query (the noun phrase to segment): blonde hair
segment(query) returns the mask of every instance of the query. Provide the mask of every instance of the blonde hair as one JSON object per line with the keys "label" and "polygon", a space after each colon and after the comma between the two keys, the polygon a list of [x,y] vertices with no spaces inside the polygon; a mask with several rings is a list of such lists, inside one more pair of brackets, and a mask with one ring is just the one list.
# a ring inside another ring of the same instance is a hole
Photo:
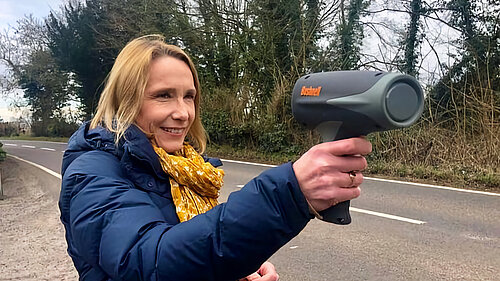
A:
{"label": "blonde hair", "polygon": [[117,143],[124,135],[129,126],[134,123],[140,111],[149,76],[149,68],[152,61],[158,57],[167,56],[176,58],[186,63],[189,67],[192,73],[196,91],[195,100],[195,117],[187,136],[199,153],[203,153],[206,147],[207,135],[200,118],[200,107],[201,91],[196,69],[192,61],[188,55],[177,46],[166,44],[163,36],[154,34],[140,37],[129,42],[120,52],[106,80],[106,85],[101,95],[96,113],[91,122],[90,128],[94,128],[98,126],[102,126],[115,133]]}

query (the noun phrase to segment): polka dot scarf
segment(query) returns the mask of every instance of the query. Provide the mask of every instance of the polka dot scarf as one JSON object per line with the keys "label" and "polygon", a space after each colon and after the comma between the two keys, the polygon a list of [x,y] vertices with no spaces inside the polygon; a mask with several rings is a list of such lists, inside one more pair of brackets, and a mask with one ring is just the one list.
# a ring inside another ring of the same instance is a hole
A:
{"label": "polka dot scarf", "polygon": [[177,214],[181,222],[186,221],[199,214],[204,213],[216,206],[218,203],[217,199],[219,195],[219,191],[223,184],[224,171],[214,167],[200,156],[191,145],[185,143],[181,150],[173,154],[169,154],[162,148],[154,146],[155,152],[158,154],[162,168],[170,177],[171,191]]}

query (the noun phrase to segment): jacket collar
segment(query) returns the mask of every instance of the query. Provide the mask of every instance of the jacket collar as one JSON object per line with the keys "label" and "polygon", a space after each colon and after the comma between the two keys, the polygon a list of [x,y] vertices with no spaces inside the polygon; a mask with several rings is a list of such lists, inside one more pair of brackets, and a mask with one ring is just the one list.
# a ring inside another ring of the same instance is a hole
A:
{"label": "jacket collar", "polygon": [[159,178],[167,178],[167,176],[163,170],[159,161],[159,159],[150,141],[147,137],[145,133],[141,130],[133,123],[126,131],[123,138],[118,146],[120,148],[122,148],[123,152],[119,157],[123,159],[123,153],[128,152],[132,157],[138,160],[141,164],[149,166],[155,173]]}
{"label": "jacket collar", "polygon": [[151,169],[158,178],[164,179],[168,178],[161,166],[158,157],[145,133],[133,124],[129,126],[125,133],[123,138],[116,145],[115,140],[115,134],[100,126],[90,130],[90,122],[85,122],[72,136],[69,141],[67,149],[64,156],[65,160],[62,169],[63,173],[73,160],[86,151],[99,150],[105,151],[111,153],[117,157],[124,165],[133,163],[123,163],[132,161],[137,163],[144,170]]}

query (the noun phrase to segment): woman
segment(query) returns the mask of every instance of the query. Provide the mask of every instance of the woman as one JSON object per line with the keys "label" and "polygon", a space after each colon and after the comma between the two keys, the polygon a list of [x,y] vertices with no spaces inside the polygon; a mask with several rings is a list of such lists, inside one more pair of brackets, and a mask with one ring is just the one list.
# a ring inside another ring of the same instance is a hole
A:
{"label": "woman", "polygon": [[139,38],[128,43],[118,56],[110,73],[95,116],[91,123],[84,124],[71,138],[64,156],[62,170],[63,176],[60,200],[61,219],[65,227],[69,254],[72,258],[82,280],[235,280],[247,276],[246,280],[277,280],[278,276],[272,264],[264,261],[302,230],[315,213],[343,201],[359,197],[362,178],[360,171],[367,165],[362,155],[370,152],[371,144],[362,138],[357,138],[315,146],[298,160],[264,172],[239,191],[232,193],[226,203],[218,204],[216,200],[222,181],[223,171],[217,168],[221,161],[200,158],[206,144],[206,136],[199,115],[201,94],[196,70],[190,58],[177,47],[165,44],[161,36],[152,35]]}

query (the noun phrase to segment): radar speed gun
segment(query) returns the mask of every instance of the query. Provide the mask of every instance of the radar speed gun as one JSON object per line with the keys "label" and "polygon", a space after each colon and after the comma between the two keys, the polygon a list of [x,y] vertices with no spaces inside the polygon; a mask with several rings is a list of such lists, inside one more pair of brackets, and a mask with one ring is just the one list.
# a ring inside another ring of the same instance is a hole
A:
{"label": "radar speed gun", "polygon": [[[403,74],[374,71],[337,71],[308,74],[302,77],[295,84],[292,95],[292,112],[295,119],[300,123],[311,129],[315,129],[320,133],[323,142],[367,135],[372,132],[408,127],[416,122],[422,114],[424,102],[423,90],[417,80],[411,76]],[[350,201],[345,201],[321,212],[323,220],[337,224],[348,224],[352,221],[349,212]]]}

